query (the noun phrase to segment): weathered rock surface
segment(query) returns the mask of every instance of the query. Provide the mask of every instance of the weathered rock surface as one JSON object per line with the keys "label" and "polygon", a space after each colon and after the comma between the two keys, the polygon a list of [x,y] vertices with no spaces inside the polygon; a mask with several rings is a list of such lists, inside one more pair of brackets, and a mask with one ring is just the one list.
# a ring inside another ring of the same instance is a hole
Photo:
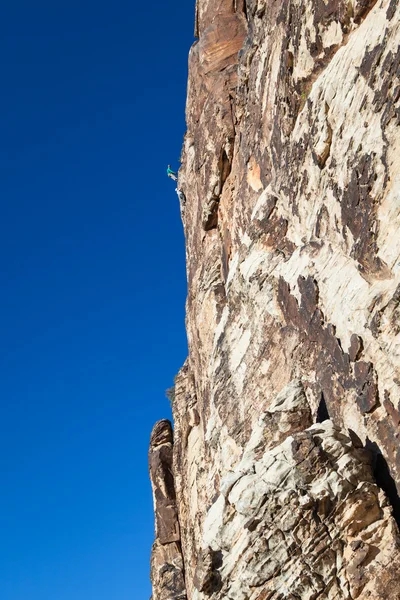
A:
{"label": "weathered rock surface", "polygon": [[[285,597],[294,598],[385,598],[399,595],[400,554],[395,523],[391,517],[391,509],[383,492],[374,484],[369,458],[365,451],[354,448],[349,438],[333,427],[329,420],[287,438],[282,444],[261,453],[260,444],[264,435],[261,419],[245,449],[242,460],[221,482],[221,494],[208,511],[205,522],[202,544],[220,556],[220,582],[208,593],[219,592],[216,597],[245,600]],[[194,593],[193,598],[205,597]],[[388,590],[392,590],[393,596],[388,596]]]}
{"label": "weathered rock surface", "polygon": [[153,600],[187,600],[184,576],[184,567],[180,541],[180,532],[172,467],[173,437],[171,423],[166,420],[161,420],[154,426],[150,441],[149,460],[150,476],[153,493],[154,507],[156,518],[156,539],[153,545],[151,563],[151,577],[153,585]]}
{"label": "weathered rock surface", "polygon": [[[400,600],[399,535],[395,517],[400,520],[400,47],[400,3],[395,0],[197,0],[196,41],[190,53],[186,133],[178,184],[186,199],[181,208],[186,239],[188,290],[187,306],[188,358],[177,378],[174,405],[173,496],[163,487],[156,504],[157,530],[181,551],[183,592],[189,600],[336,599]],[[161,597],[159,579],[153,577],[154,599]]]}

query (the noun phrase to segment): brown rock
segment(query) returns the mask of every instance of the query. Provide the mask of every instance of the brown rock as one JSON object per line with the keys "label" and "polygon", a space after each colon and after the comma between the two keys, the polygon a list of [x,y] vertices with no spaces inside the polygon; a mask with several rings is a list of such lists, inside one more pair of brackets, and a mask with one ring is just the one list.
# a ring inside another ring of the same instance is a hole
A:
{"label": "brown rock", "polygon": [[159,540],[161,544],[180,541],[180,535],[173,474],[172,467],[173,456],[172,433],[171,423],[166,420],[158,422],[154,427],[151,437],[149,456],[150,477],[152,485],[154,504],[156,519],[156,536]]}
{"label": "brown rock", "polygon": [[187,600],[185,587],[184,574],[184,568],[181,550],[178,543],[161,544],[158,540],[153,545],[152,551],[151,566],[151,578],[153,590],[152,600]]}
{"label": "brown rock", "polygon": [[150,475],[153,493],[155,515],[156,537],[152,550],[151,565],[151,576],[153,591],[153,600],[187,600],[184,576],[184,567],[180,541],[180,533],[172,463],[173,459],[173,436],[171,424],[168,420],[161,420],[154,426],[151,436],[149,458]]}

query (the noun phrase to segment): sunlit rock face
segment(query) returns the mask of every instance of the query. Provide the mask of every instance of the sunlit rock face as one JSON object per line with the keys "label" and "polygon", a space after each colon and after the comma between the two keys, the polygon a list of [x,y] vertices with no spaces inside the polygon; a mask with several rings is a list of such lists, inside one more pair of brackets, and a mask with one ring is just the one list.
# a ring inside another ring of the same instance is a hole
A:
{"label": "sunlit rock face", "polygon": [[[174,498],[156,500],[157,539],[153,556],[153,598],[159,599],[222,600],[400,599],[399,497],[400,471],[400,4],[395,0],[197,0],[195,33],[198,39],[190,51],[186,133],[178,184],[186,199],[181,209],[186,239],[188,290],[187,306],[188,358],[177,378],[174,405],[174,441],[168,441]],[[168,575],[179,562],[178,591],[168,592]],[[167,544],[174,544],[176,554],[166,556]]]}

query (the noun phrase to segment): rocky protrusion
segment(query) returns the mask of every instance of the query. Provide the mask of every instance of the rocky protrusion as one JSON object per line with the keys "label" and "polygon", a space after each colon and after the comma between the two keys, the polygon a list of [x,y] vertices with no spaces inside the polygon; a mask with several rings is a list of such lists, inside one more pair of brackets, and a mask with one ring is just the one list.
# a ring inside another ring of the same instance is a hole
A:
{"label": "rocky protrusion", "polygon": [[[253,435],[244,453],[245,458],[221,482],[221,493],[208,511],[203,530],[203,553],[196,576],[197,589],[207,595],[211,581],[218,582],[216,599],[228,598],[245,600],[306,598],[398,600],[400,596],[396,587],[399,581],[400,549],[396,525],[386,495],[375,485],[369,453],[353,445],[350,438],[328,420],[288,437],[279,445],[260,454]],[[219,568],[212,565],[212,556],[219,556]]]}
{"label": "rocky protrusion", "polygon": [[149,463],[156,520],[156,538],[163,544],[180,541],[180,535],[178,518],[173,474],[172,470],[173,440],[172,428],[170,422],[166,420],[161,420],[154,426],[151,438],[149,456]]}
{"label": "rocky protrusion", "polygon": [[215,592],[219,591],[221,584],[221,576],[218,569],[221,567],[221,552],[214,552],[210,547],[200,553],[196,567],[194,578],[194,586],[198,591],[210,596]]}
{"label": "rocky protrusion", "polygon": [[161,420],[154,426],[151,436],[149,455],[149,465],[155,513],[155,525],[156,539],[153,545],[151,563],[151,577],[153,588],[153,600],[186,600],[186,593],[184,577],[184,567],[181,547],[180,533],[173,472],[173,434],[171,424],[168,420]]}
{"label": "rocky protrusion", "polygon": [[269,406],[267,411],[261,418],[264,429],[264,437],[267,441],[269,449],[282,442],[287,436],[303,430],[312,424],[312,413],[306,397],[303,385],[300,380],[294,380],[287,385],[276,397]]}
{"label": "rocky protrusion", "polygon": [[151,577],[153,593],[152,600],[187,600],[185,584],[183,559],[180,544],[176,543],[171,543],[163,545],[156,541],[153,545],[151,560]]}

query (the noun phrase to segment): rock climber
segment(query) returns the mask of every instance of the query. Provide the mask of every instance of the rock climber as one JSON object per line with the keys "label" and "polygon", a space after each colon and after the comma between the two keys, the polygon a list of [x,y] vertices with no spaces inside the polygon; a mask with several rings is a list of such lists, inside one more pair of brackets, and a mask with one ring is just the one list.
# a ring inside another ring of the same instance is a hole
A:
{"label": "rock climber", "polygon": [[175,181],[178,181],[177,173],[172,170],[170,165],[168,165],[167,172],[168,177],[169,177]]}

